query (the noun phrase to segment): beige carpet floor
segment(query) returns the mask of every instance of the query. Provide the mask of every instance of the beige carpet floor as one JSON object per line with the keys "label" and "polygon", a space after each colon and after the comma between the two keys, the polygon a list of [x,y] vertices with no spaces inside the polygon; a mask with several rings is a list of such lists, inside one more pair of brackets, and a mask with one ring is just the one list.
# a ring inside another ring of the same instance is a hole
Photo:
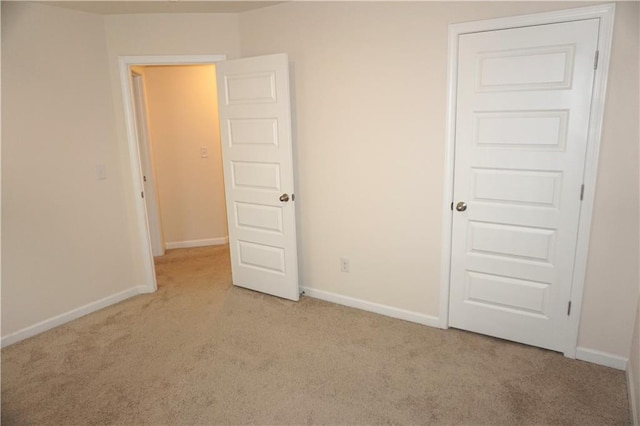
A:
{"label": "beige carpet floor", "polygon": [[155,294],[138,296],[2,350],[2,425],[147,424],[505,424],[619,425],[630,423],[624,372],[569,359],[555,353],[456,330],[439,330],[303,297],[297,304],[230,286],[228,246],[169,251],[157,264],[159,290]]}

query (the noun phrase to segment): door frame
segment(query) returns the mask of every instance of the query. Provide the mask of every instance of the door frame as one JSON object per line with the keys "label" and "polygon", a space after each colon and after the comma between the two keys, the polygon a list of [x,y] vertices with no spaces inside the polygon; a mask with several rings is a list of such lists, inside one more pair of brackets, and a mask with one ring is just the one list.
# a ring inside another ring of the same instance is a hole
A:
{"label": "door frame", "polygon": [[157,286],[154,260],[152,252],[149,225],[145,201],[142,195],[144,191],[144,186],[140,155],[135,125],[135,119],[133,107],[133,86],[131,77],[131,66],[163,65],[191,65],[212,64],[226,60],[226,54],[214,54],[210,55],[160,55],[138,56],[118,56],[120,78],[122,93],[131,177],[130,186],[133,191],[135,202],[136,225],[137,225],[144,270],[144,275],[141,293],[151,293],[157,291]]}
{"label": "door frame", "polygon": [[586,273],[592,216],[595,194],[598,161],[604,112],[607,79],[609,67],[615,9],[615,4],[604,4],[594,6],[494,19],[454,24],[449,24],[448,45],[446,143],[445,160],[445,178],[443,208],[443,229],[439,311],[439,326],[447,329],[449,325],[449,302],[451,271],[452,226],[453,222],[452,212],[455,157],[455,138],[459,36],[465,34],[591,19],[600,19],[598,46],[598,72],[595,72],[584,174],[584,194],[579,218],[576,251],[571,289],[571,315],[569,316],[565,348],[563,352],[566,357],[575,358],[582,305],[583,290]]}

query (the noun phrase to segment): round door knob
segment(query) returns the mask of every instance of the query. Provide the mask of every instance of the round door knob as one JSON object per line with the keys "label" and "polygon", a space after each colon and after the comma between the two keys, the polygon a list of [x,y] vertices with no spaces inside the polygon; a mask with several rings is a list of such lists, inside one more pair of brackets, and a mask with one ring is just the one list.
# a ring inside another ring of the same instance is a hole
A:
{"label": "round door knob", "polygon": [[462,202],[458,202],[456,206],[456,210],[461,212],[466,210],[467,208],[467,206],[465,202],[461,201]]}
{"label": "round door knob", "polygon": [[285,193],[283,194],[279,197],[279,200],[282,202],[288,202],[289,200],[289,195]]}

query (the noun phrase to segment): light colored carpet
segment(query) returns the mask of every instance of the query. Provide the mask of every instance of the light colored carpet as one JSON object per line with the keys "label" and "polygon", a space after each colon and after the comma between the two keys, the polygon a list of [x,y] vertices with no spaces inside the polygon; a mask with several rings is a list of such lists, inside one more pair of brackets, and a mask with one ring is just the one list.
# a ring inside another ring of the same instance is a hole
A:
{"label": "light colored carpet", "polygon": [[228,246],[173,250],[157,262],[159,289],[155,294],[138,296],[2,350],[2,425],[55,424],[408,424],[626,424],[630,422],[624,372],[565,358],[560,354],[456,330],[439,330],[303,297],[298,304],[230,286]]}

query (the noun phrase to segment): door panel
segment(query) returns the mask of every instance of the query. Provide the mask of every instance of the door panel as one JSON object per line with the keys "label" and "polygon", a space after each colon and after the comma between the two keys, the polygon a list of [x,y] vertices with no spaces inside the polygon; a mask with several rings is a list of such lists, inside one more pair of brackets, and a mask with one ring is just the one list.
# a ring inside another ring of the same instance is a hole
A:
{"label": "door panel", "polygon": [[229,120],[229,142],[231,146],[260,144],[261,145],[272,145],[277,146],[278,142],[277,120],[272,118],[264,119],[237,119]]}
{"label": "door panel", "polygon": [[487,91],[506,90],[515,90],[519,91],[547,89],[563,89],[571,87],[573,64],[575,49],[573,44],[559,45],[535,47],[517,47],[513,49],[485,52],[478,52],[477,59],[479,64],[478,71],[478,89]]}
{"label": "door panel", "polygon": [[450,326],[556,350],[564,349],[567,320],[567,307],[571,287],[591,100],[599,20],[594,19],[581,21],[461,35],[459,39],[454,186],[454,204],[464,200],[467,210],[453,212],[450,317]]}
{"label": "door panel", "polygon": [[478,148],[507,148],[520,149],[524,148],[535,149],[552,149],[563,150],[566,137],[568,111],[558,111],[548,110],[546,111],[505,111],[496,113],[488,112],[478,112],[474,114],[475,125],[473,142]]}
{"label": "door panel", "polygon": [[472,272],[467,273],[467,300],[492,308],[504,309],[529,314],[536,314],[546,317],[548,309],[548,284],[527,280],[510,278],[502,276]]}
{"label": "door panel", "polygon": [[[288,59],[285,54],[281,54],[220,62],[216,65],[219,100],[219,108],[226,196],[233,281],[235,285],[293,300],[299,299],[297,259],[293,169],[289,88]],[[288,194],[288,200],[281,198],[284,193]]]}

